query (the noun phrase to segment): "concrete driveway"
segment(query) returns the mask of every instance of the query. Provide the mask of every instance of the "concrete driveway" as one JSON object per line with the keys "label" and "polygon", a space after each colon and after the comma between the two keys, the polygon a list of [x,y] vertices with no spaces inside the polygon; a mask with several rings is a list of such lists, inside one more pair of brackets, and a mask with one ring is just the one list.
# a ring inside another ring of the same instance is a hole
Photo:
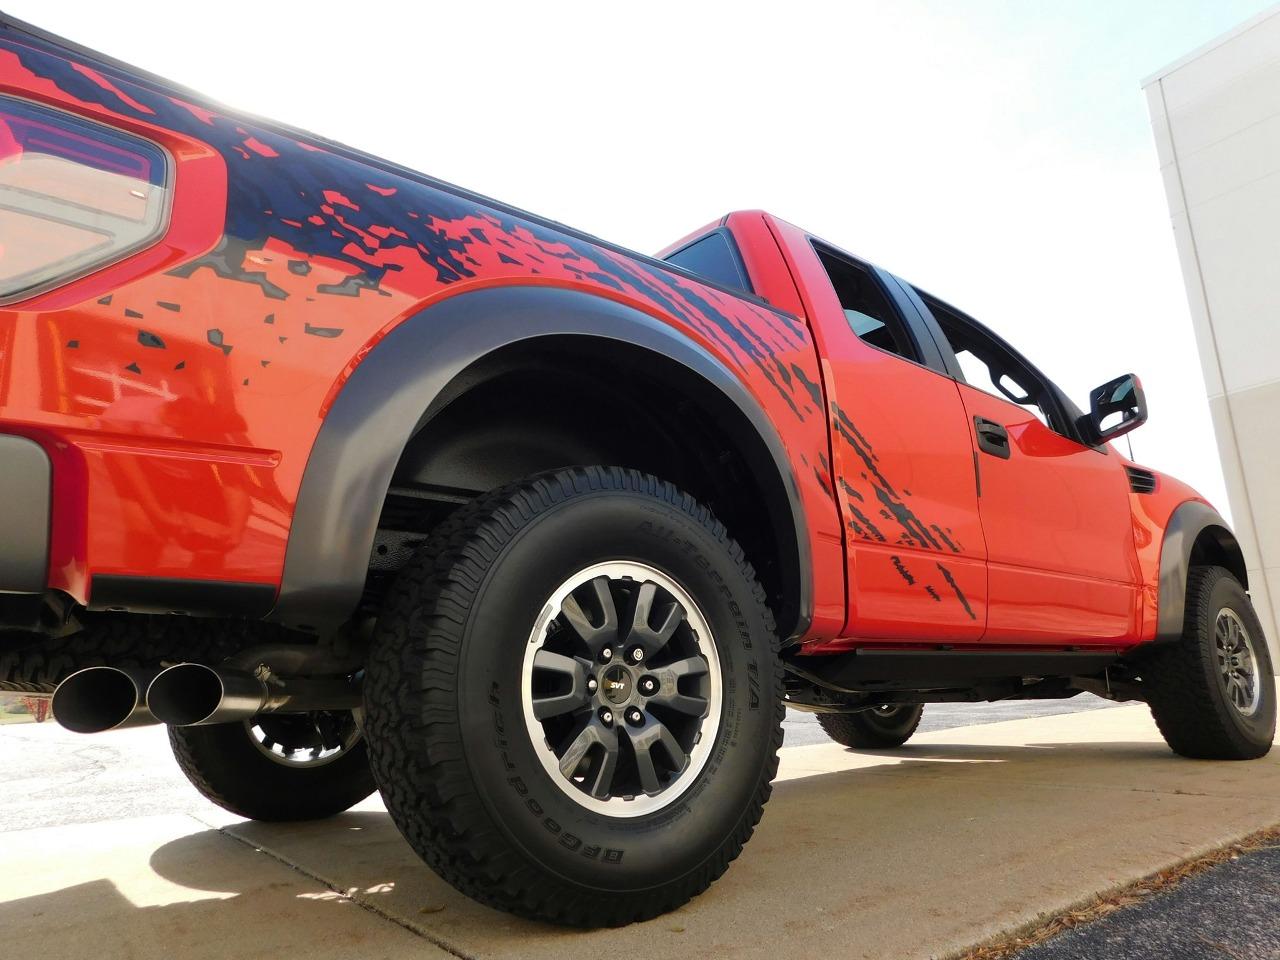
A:
{"label": "concrete driveway", "polygon": [[[1259,762],[1232,764],[1193,762],[1172,757],[1141,706],[953,728],[921,734],[902,750],[878,755],[855,754],[828,743],[785,747],[779,783],[757,834],[723,880],[676,914],[618,930],[581,933],[524,922],[471,903],[436,878],[408,850],[375,797],[344,816],[311,825],[267,825],[240,821],[198,800],[168,765],[163,737],[153,728],[80,739],[47,726],[0,729],[0,939],[6,955],[54,958],[253,958],[288,954],[309,960],[422,957],[719,957],[835,956],[908,958],[945,956],[1280,820],[1280,750]],[[129,819],[105,819],[99,807],[61,810],[51,824],[49,797],[74,795],[88,768],[132,791]]]}

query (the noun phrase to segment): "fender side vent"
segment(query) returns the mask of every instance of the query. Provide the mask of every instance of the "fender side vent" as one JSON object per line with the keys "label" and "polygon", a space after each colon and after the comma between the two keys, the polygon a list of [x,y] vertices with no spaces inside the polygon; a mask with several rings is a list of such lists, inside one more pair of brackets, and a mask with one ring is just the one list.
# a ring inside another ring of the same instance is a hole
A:
{"label": "fender side vent", "polygon": [[1138,494],[1154,494],[1157,484],[1156,477],[1152,472],[1138,467],[1126,466],[1126,472],[1128,476],[1131,492]]}

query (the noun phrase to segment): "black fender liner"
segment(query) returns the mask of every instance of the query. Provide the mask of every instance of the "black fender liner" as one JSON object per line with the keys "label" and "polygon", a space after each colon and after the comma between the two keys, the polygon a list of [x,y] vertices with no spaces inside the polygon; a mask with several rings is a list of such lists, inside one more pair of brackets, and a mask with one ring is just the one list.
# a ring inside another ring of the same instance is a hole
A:
{"label": "black fender liner", "polygon": [[1156,642],[1166,642],[1178,640],[1183,633],[1186,599],[1186,586],[1194,548],[1202,533],[1211,530],[1218,546],[1236,565],[1232,572],[1240,577],[1242,586],[1247,587],[1244,558],[1238,543],[1227,522],[1211,507],[1199,501],[1186,501],[1174,510],[1166,527],[1161,553],[1159,573]]}
{"label": "black fender liner", "polygon": [[405,446],[425,424],[454,378],[489,353],[519,341],[548,336],[578,335],[619,341],[653,351],[690,369],[743,413],[774,461],[791,516],[795,555],[783,561],[792,568],[799,610],[795,624],[779,624],[785,635],[797,636],[807,630],[812,614],[812,581],[809,536],[796,478],[780,437],[760,406],[736,375],[713,355],[673,327],[641,311],[606,298],[550,286],[521,285],[482,289],[449,297],[406,319],[373,347],[336,396],[314,444],[305,469],[289,538],[279,596],[269,618],[299,628],[326,633],[349,620],[362,595],[383,502]]}

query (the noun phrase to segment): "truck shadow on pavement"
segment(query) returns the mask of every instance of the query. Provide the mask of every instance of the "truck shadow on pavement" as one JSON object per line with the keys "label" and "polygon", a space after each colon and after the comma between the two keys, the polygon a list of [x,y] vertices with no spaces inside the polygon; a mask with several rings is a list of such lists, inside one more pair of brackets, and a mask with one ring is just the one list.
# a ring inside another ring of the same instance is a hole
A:
{"label": "truck shadow on pavement", "polygon": [[1247,764],[1198,763],[1174,758],[1162,744],[1148,742],[994,745],[924,743],[875,754],[837,751],[839,759],[857,766],[778,782],[756,836],[724,877],[690,905],[651,922],[610,931],[571,931],[525,921],[480,906],[457,893],[420,862],[376,802],[326,821],[295,824],[237,823],[168,840],[150,852],[146,882],[171,902],[141,906],[121,891],[139,878],[111,875],[37,896],[0,903],[0,929],[17,957],[223,957],[232,949],[243,958],[289,952],[314,960],[335,956],[432,956],[433,944],[457,955],[565,958],[623,952],[646,957],[775,956],[781,942],[792,952],[816,952],[834,941],[864,945],[850,956],[925,956],[949,953],[1223,841],[1280,819],[1280,767],[1275,758]]}

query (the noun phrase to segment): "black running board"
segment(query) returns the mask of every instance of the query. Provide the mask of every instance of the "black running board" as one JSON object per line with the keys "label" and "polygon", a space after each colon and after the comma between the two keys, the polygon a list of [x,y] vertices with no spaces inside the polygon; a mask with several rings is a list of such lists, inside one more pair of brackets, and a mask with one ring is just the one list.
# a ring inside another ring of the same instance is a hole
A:
{"label": "black running board", "polygon": [[975,651],[903,649],[862,649],[850,653],[792,658],[786,662],[787,669],[798,676],[828,688],[846,692],[887,688],[935,688],[971,685],[975,682],[1008,679],[1090,676],[1099,674],[1119,659],[1116,651],[1077,650],[1013,651],[1005,650]]}

